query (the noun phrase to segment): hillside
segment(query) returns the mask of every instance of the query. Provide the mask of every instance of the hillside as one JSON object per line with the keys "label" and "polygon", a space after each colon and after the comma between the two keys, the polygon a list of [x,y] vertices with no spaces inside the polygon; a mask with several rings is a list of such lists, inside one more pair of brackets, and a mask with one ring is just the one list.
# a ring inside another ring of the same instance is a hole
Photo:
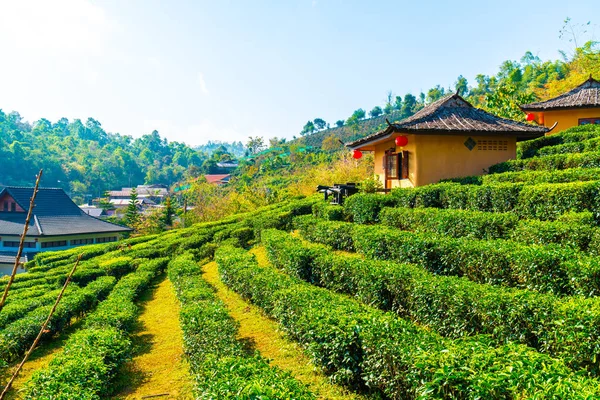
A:
{"label": "hillside", "polygon": [[391,123],[396,122],[402,119],[402,114],[399,110],[390,114],[386,114],[376,117],[358,121],[356,125],[345,125],[341,127],[336,127],[319,131],[311,134],[297,140],[308,146],[321,147],[325,138],[332,136],[346,143],[375,132],[385,128],[387,126],[386,119],[388,119]]}
{"label": "hillside", "polygon": [[[0,363],[14,366],[32,340],[78,254],[85,256],[44,337],[40,352],[53,343],[58,347],[48,363],[33,362],[17,387],[28,398],[46,398],[67,394],[81,398],[105,397],[140,384],[120,368],[141,348],[157,360],[159,347],[130,344],[139,317],[139,295],[168,278],[175,289],[179,310],[161,318],[179,318],[183,347],[178,350],[189,362],[190,374],[181,374],[193,387],[195,398],[367,398],[447,398],[468,394],[474,398],[599,398],[598,349],[600,345],[599,268],[600,240],[600,126],[585,126],[519,144],[519,159],[493,166],[488,175],[408,189],[394,189],[390,195],[360,194],[349,197],[343,207],[328,204],[318,196],[280,202],[250,212],[159,234],[128,239],[121,242],[40,254],[28,264],[29,273],[18,275],[0,317]],[[268,343],[287,346],[285,354]],[[56,342],[68,328],[71,335]],[[81,321],[69,327],[74,315]]]}
{"label": "hillside", "polygon": [[80,120],[69,121],[64,118],[56,122],[41,119],[32,125],[23,121],[18,113],[12,112],[7,114],[0,110],[0,155],[4,171],[0,177],[0,185],[20,185],[31,186],[39,169],[44,168],[44,186],[62,188],[74,198],[80,201],[101,196],[106,190],[134,186],[145,183],[170,185],[191,174],[198,174],[208,157],[181,143],[169,142],[154,131],[137,139],[127,136],[105,132],[98,121],[89,118],[84,125]]}
{"label": "hillside", "polygon": [[598,42],[589,41],[582,46],[574,49],[572,55],[561,60],[543,60],[527,51],[520,60],[507,60],[501,63],[496,74],[492,75],[478,74],[475,79],[475,84],[470,84],[461,74],[455,82],[446,86],[439,84],[422,93],[408,93],[403,96],[396,96],[389,90],[385,104],[373,106],[384,115],[368,119],[357,118],[354,124],[348,126],[348,122],[352,120],[352,116],[346,120],[346,125],[340,128],[323,129],[314,133],[308,133],[295,141],[316,147],[321,147],[325,138],[331,136],[346,142],[365,136],[385,127],[385,119],[394,122],[409,117],[420,109],[450,93],[458,93],[473,105],[498,116],[526,122],[526,114],[519,109],[521,105],[554,97],[579,85],[590,76],[600,79],[600,48]]}

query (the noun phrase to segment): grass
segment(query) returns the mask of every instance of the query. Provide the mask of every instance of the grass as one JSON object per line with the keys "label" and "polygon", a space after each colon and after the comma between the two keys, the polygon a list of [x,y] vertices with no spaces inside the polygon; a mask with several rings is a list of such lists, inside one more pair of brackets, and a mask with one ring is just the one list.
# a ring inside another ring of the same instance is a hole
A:
{"label": "grass", "polygon": [[[73,333],[81,326],[82,320],[78,320],[51,340],[44,342],[35,349],[27,361],[24,365],[5,398],[8,400],[22,398],[21,391],[26,383],[35,371],[45,368],[53,358],[55,354],[60,351],[71,333]],[[21,361],[22,357],[16,362],[8,368],[0,370],[0,393],[12,375],[15,369]]]}
{"label": "grass", "polygon": [[[318,368],[314,366],[298,344],[288,339],[283,332],[279,330],[277,322],[265,316],[259,308],[247,302],[223,284],[219,277],[217,265],[214,261],[203,266],[204,278],[216,288],[218,297],[227,305],[230,315],[240,323],[239,339],[249,343],[265,357],[271,360],[272,364],[290,372],[294,377],[305,384],[321,399],[366,399],[367,397],[350,392],[344,388],[331,383],[328,378]],[[264,246],[254,248],[251,252],[256,256],[260,264],[268,263]]]}
{"label": "grass", "polygon": [[121,388],[113,398],[117,399],[140,399],[144,398],[169,399],[192,399],[192,380],[189,373],[189,368],[183,353],[182,333],[179,323],[179,305],[171,283],[165,276],[160,282],[140,297],[142,309],[138,322],[138,327],[134,333],[133,338],[136,354],[132,360],[126,364],[120,376],[117,385]]}

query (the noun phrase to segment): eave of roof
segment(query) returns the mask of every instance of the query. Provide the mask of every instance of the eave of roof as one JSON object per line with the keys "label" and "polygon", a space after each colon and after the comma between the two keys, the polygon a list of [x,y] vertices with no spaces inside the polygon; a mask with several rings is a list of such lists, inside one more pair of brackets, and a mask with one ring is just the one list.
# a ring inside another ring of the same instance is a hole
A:
{"label": "eave of roof", "polygon": [[563,110],[589,108],[600,108],[600,82],[594,79],[591,75],[589,79],[573,89],[556,97],[544,101],[522,105],[520,107],[524,112],[533,111],[542,111]]}
{"label": "eave of roof", "polygon": [[480,109],[476,108],[457,94],[453,94],[445,97],[425,107],[412,116],[394,124],[388,122],[388,126],[383,130],[346,144],[347,147],[356,148],[389,139],[395,133],[402,133],[424,135],[462,135],[485,136],[516,136],[518,140],[525,140],[540,137],[548,132],[548,128],[528,124],[499,117]]}

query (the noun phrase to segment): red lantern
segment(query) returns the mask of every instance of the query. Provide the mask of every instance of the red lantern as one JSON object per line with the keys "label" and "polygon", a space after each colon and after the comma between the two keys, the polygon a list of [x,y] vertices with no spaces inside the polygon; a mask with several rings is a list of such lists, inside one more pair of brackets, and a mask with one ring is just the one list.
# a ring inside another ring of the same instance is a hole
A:
{"label": "red lantern", "polygon": [[408,143],[408,138],[405,136],[399,136],[395,138],[395,143],[396,145],[401,147],[407,145]]}
{"label": "red lantern", "polygon": [[352,157],[355,159],[360,159],[362,156],[362,152],[358,150],[354,150],[352,154]]}
{"label": "red lantern", "polygon": [[529,121],[534,121],[535,119],[535,114],[531,113],[528,113],[526,116],[526,120]]}

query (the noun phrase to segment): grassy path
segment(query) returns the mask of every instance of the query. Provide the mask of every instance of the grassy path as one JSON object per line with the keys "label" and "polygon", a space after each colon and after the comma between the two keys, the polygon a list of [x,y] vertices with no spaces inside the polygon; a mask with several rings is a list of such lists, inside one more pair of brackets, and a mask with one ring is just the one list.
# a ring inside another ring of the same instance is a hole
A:
{"label": "grassy path", "polygon": [[138,322],[139,326],[133,336],[136,354],[132,360],[126,364],[118,384],[122,389],[113,397],[117,399],[140,399],[144,398],[169,399],[192,399],[192,380],[189,374],[189,368],[183,356],[182,332],[179,323],[179,304],[170,281],[165,276],[160,283],[140,297],[142,309]]}
{"label": "grassy path", "polygon": [[[225,286],[220,280],[216,263],[212,262],[203,266],[204,278],[216,288],[218,296],[226,305],[231,316],[240,323],[239,338],[253,344],[255,349],[259,351],[261,355],[271,360],[272,364],[290,372],[298,380],[308,385],[313,392],[321,399],[366,399],[366,397],[352,393],[339,386],[330,383],[328,377],[319,372],[302,350],[298,344],[288,339],[278,328],[277,322],[265,316],[259,308],[245,301],[237,294]],[[263,247],[259,247],[252,250],[260,262],[266,262],[266,255]]]}

